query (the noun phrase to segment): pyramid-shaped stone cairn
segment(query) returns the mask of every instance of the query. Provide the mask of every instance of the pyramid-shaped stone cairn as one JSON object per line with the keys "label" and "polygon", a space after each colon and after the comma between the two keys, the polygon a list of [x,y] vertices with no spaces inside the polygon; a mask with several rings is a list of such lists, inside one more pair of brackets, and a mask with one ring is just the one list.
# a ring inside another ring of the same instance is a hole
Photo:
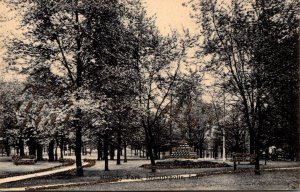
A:
{"label": "pyramid-shaped stone cairn", "polygon": [[193,159],[197,159],[198,157],[198,156],[196,152],[192,152],[192,148],[187,144],[186,143],[184,144],[179,145],[179,147],[173,147],[172,149],[172,153],[170,157],[168,158],[180,159],[178,158]]}

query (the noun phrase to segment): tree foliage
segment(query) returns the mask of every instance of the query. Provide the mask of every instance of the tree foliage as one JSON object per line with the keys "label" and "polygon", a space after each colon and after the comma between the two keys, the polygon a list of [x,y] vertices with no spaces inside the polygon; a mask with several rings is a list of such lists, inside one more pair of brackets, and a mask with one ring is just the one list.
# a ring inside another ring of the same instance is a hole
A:
{"label": "tree foliage", "polygon": [[[296,116],[289,120],[279,114],[284,111],[274,106],[279,105],[285,105],[290,102],[297,103],[295,97],[287,102],[279,99],[285,97],[283,93],[289,92],[289,95],[297,95],[298,79],[297,75],[299,71],[296,54],[298,38],[298,30],[296,13],[300,4],[294,1],[267,1],[261,0],[245,1],[233,0],[225,4],[217,0],[215,1],[192,1],[191,5],[195,12],[194,16],[201,25],[201,33],[204,37],[203,46],[198,52],[198,57],[210,55],[210,63],[206,66],[206,70],[213,71],[223,79],[223,87],[230,93],[239,97],[243,105],[243,112],[250,136],[250,149],[252,153],[255,148],[254,144],[259,147],[260,138],[262,134],[263,128],[268,129],[262,119],[266,119],[266,115],[262,116],[262,111],[269,112],[267,115],[272,115],[271,110],[264,107],[267,105],[278,109],[277,113],[277,118],[272,118],[273,124],[284,121],[295,124]],[[282,79],[292,83],[288,86],[283,88],[286,83],[282,82]],[[295,132],[295,128],[289,135],[294,138]],[[288,111],[294,114],[296,108]],[[293,127],[295,125],[291,125],[284,128]]]}

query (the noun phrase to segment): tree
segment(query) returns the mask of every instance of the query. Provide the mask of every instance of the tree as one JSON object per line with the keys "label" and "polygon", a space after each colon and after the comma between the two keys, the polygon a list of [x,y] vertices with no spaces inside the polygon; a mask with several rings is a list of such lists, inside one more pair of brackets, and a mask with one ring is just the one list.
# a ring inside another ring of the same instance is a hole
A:
{"label": "tree", "polygon": [[[211,55],[211,62],[207,67],[224,78],[224,85],[228,91],[237,96],[241,99],[243,106],[243,110],[250,137],[250,153],[257,153],[256,166],[256,173],[259,173],[259,157],[261,137],[263,121],[262,117],[263,103],[270,103],[269,91],[269,85],[275,82],[280,75],[269,71],[272,66],[278,66],[281,70],[288,62],[283,61],[290,52],[281,42],[286,40],[290,42],[294,42],[295,33],[296,27],[296,15],[295,13],[297,5],[295,2],[285,1],[267,1],[262,0],[252,1],[246,1],[232,0],[230,5],[222,4],[218,1],[203,1],[200,3],[191,3],[196,12],[195,16],[198,21],[202,21],[202,34],[205,38],[204,43],[204,49],[202,49],[200,55]],[[273,54],[275,48],[278,48],[286,54]]]}
{"label": "tree", "polygon": [[[134,32],[134,36],[133,45],[135,48],[134,53],[135,69],[138,75],[139,107],[141,111],[141,127],[143,127],[145,134],[145,138],[147,146],[147,151],[150,158],[152,167],[153,167],[152,171],[155,171],[154,167],[155,163],[154,147],[155,139],[153,132],[154,126],[160,119],[165,107],[169,104],[168,97],[170,92],[176,84],[177,77],[180,72],[180,67],[184,61],[187,53],[186,52],[194,40],[186,33],[184,38],[180,40],[177,38],[177,34],[175,33],[168,37],[161,36],[155,27],[153,18],[147,18],[145,9],[142,6],[140,1],[133,1],[131,5],[132,9],[132,25],[129,26],[130,31]],[[172,67],[175,70],[171,70]]]}
{"label": "tree", "polygon": [[[22,91],[17,98],[18,108],[17,106],[16,113],[20,129],[19,136],[24,138],[29,146],[29,155],[36,155],[37,151],[37,160],[43,160],[42,151],[42,147],[49,143],[49,162],[54,160],[53,150],[55,140],[58,147],[58,141],[68,134],[63,132],[63,128],[67,128],[68,116],[70,104],[68,100],[64,100],[63,96],[67,90],[59,82],[59,78],[54,75],[49,71],[45,70],[39,70],[29,77]],[[56,87],[52,86],[56,83]],[[57,161],[57,154],[56,156],[55,155]]]}
{"label": "tree", "polygon": [[14,134],[16,129],[17,119],[15,108],[14,106],[16,105],[19,92],[21,92],[22,86],[20,83],[16,82],[0,82],[0,87],[1,85],[0,92],[0,108],[1,112],[0,119],[0,127],[1,137],[3,138],[3,142],[2,144],[5,149],[6,155],[10,157],[10,146],[14,145],[17,142]]}
{"label": "tree", "polygon": [[[185,133],[182,133],[181,137],[187,140],[190,145],[193,143],[192,136],[193,129],[198,125],[199,118],[202,118],[197,114],[201,113],[201,108],[203,103],[202,98],[202,91],[200,87],[203,76],[200,76],[198,72],[189,70],[187,74],[180,74],[177,80],[177,84],[172,94],[172,104],[176,106],[175,108],[173,105],[172,113],[169,114],[169,119],[168,124],[176,125],[177,129],[181,129]],[[171,108],[171,106],[168,107]]]}
{"label": "tree", "polygon": [[[26,40],[15,38],[11,40],[7,57],[7,61],[11,64],[17,64],[20,59],[26,60],[27,65],[23,66],[28,74],[33,75],[36,71],[43,70],[48,70],[53,74],[61,77],[61,81],[69,91],[64,97],[75,98],[75,104],[73,106],[71,115],[74,123],[74,128],[76,131],[75,151],[76,157],[77,175],[82,177],[83,173],[81,158],[82,134],[82,122],[83,110],[79,103],[86,98],[85,91],[93,81],[100,82],[87,75],[87,71],[97,62],[101,59],[101,52],[96,54],[90,52],[100,43],[99,39],[93,39],[95,33],[99,33],[98,29],[93,25],[94,17],[90,17],[91,14],[98,14],[103,13],[108,29],[106,34],[101,34],[104,38],[111,31],[116,30],[110,27],[109,23],[114,21],[119,23],[119,20],[112,20],[107,17],[112,13],[118,14],[121,7],[117,1],[104,1],[98,2],[94,1],[87,4],[80,0],[68,1],[44,1],[36,0],[31,2],[23,1],[15,2],[10,0],[10,4],[14,7],[23,7],[22,11],[22,26],[26,29],[24,33]],[[100,17],[96,18],[99,24]],[[105,56],[112,54],[109,51]],[[116,19],[120,19],[117,14]],[[98,68],[103,66],[96,65]],[[98,73],[97,76],[102,76]]]}
{"label": "tree", "polygon": [[[288,146],[286,149],[289,153],[292,160],[298,152],[299,155],[297,130],[299,126],[297,122],[299,111],[299,97],[299,66],[297,58],[298,48],[298,43],[299,38],[297,12],[300,4],[295,1],[256,1],[255,12],[259,18],[254,28],[256,32],[255,40],[253,45],[256,51],[254,52],[256,68],[264,72],[262,79],[263,83],[262,83],[267,93],[262,99],[262,102],[268,107],[262,106],[263,114],[263,119],[269,119],[269,121],[264,120],[262,123],[270,129],[272,127],[276,130],[278,139],[273,143],[278,147]],[[267,115],[264,114],[268,111]]]}
{"label": "tree", "polygon": [[[111,140],[111,136],[116,133],[118,153],[117,163],[120,163],[121,137],[127,127],[131,127],[131,121],[124,121],[124,118],[131,116],[134,108],[134,100],[138,94],[137,89],[137,74],[134,68],[133,56],[134,54],[134,34],[126,22],[132,22],[132,18],[129,17],[130,11],[129,7],[126,3],[122,4],[119,4],[114,1],[108,1],[106,6],[103,6],[100,2],[98,12],[93,9],[87,12],[86,17],[90,21],[87,25],[87,27],[92,29],[96,32],[91,34],[91,42],[89,46],[92,51],[90,56],[93,57],[93,64],[88,65],[86,69],[86,75],[88,79],[93,79],[94,82],[88,85],[89,90],[93,91],[93,98],[96,99],[103,96],[106,103],[105,110],[104,124],[105,129],[103,137],[104,143],[104,157],[106,164],[105,170],[108,170],[108,156],[107,150],[109,140]],[[110,147],[113,147],[112,142]],[[122,124],[126,122],[127,124]]]}

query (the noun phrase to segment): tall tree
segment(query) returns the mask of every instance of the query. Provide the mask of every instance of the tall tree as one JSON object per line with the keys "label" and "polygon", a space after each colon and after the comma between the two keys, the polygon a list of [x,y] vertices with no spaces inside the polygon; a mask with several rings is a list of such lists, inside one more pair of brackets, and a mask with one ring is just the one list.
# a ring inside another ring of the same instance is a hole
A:
{"label": "tall tree", "polygon": [[184,40],[178,40],[178,34],[174,33],[167,37],[163,37],[156,28],[153,18],[147,17],[146,12],[139,0],[135,0],[130,3],[132,9],[131,14],[132,22],[129,26],[130,30],[134,32],[134,42],[133,46],[135,47],[134,54],[135,68],[138,75],[139,107],[141,111],[141,127],[143,127],[145,134],[145,138],[147,145],[147,151],[151,161],[151,165],[154,167],[155,163],[154,148],[155,138],[153,134],[153,128],[160,118],[164,109],[170,102],[168,99],[170,92],[176,84],[177,77],[184,62],[184,58],[186,57],[187,51],[193,40],[186,32]]}
{"label": "tall tree", "polygon": [[[256,166],[256,173],[259,173],[259,155],[263,120],[262,116],[265,103],[270,103],[269,91],[269,85],[277,80],[279,73],[269,73],[269,69],[273,66],[280,66],[279,69],[291,62],[286,62],[286,55],[290,55],[291,51],[296,49],[288,50],[285,45],[279,43],[286,40],[295,45],[295,33],[297,27],[296,22],[296,17],[297,3],[292,1],[268,1],[261,0],[245,1],[233,0],[228,4],[223,4],[219,1],[204,1],[191,3],[196,12],[195,16],[198,21],[202,23],[202,34],[204,37],[204,47],[200,55],[211,55],[211,62],[207,67],[216,72],[225,79],[225,86],[228,91],[240,97],[243,105],[243,110],[250,137],[250,153],[257,153]],[[278,47],[284,54],[273,54]],[[284,73],[288,72],[285,69]]]}
{"label": "tall tree", "polygon": [[[107,150],[108,142],[113,134],[117,132],[118,154],[120,153],[121,137],[122,130],[125,126],[120,122],[129,115],[133,104],[132,101],[137,97],[137,74],[134,68],[133,56],[134,50],[133,44],[134,38],[133,33],[128,26],[128,22],[132,22],[129,16],[130,11],[126,3],[122,4],[117,1],[107,1],[107,6],[99,3],[97,11],[94,6],[86,13],[87,21],[87,29],[94,31],[90,36],[90,47],[91,51],[90,55],[93,59],[93,63],[86,66],[86,77],[94,81],[87,86],[93,93],[94,99],[97,99],[103,95],[106,103],[105,116],[105,121],[106,130],[104,133],[104,158],[106,162],[105,164],[108,165]],[[108,170],[107,165],[104,169]],[[128,111],[127,115],[124,111]],[[119,159],[118,157],[118,163],[120,163]]]}
{"label": "tall tree", "polygon": [[298,46],[299,37],[297,11],[299,8],[299,2],[293,1],[265,1],[261,0],[255,2],[255,13],[258,17],[257,22],[254,26],[255,36],[253,33],[254,43],[251,45],[255,48],[254,55],[254,62],[257,73],[264,73],[261,78],[262,85],[267,93],[263,95],[262,102],[268,104],[267,108],[263,107],[263,119],[269,119],[268,121],[264,120],[263,124],[270,129],[271,128],[276,131],[277,138],[273,144],[279,147],[288,146],[285,150],[290,154],[290,158],[293,159],[297,153],[299,158],[298,138],[297,131],[299,125],[297,121],[299,113],[299,85],[299,75]]}
{"label": "tall tree", "polygon": [[[69,91],[64,97],[74,98],[75,103],[72,108],[72,117],[76,134],[75,148],[77,172],[77,176],[82,176],[83,172],[81,158],[82,134],[82,121],[83,111],[81,103],[86,97],[85,91],[94,80],[99,83],[95,76],[91,77],[88,72],[91,66],[95,65],[95,61],[99,62],[102,58],[101,52],[96,53],[90,52],[100,44],[102,39],[93,39],[95,33],[101,34],[93,19],[97,19],[96,23],[104,22],[107,27],[105,33],[100,35],[105,37],[116,29],[109,23],[119,22],[117,15],[116,20],[109,18],[112,14],[119,14],[120,4],[116,1],[93,1],[88,4],[81,0],[65,1],[45,1],[35,0],[30,2],[24,1],[9,1],[13,8],[19,7],[22,11],[22,25],[24,29],[24,35],[26,39],[12,39],[9,48],[7,59],[11,64],[18,64],[21,59],[26,60],[24,67],[31,76],[39,69],[49,71],[54,74],[61,77],[62,82]],[[117,54],[110,51],[106,53],[105,58],[110,54]],[[99,17],[90,17],[90,14],[99,15]],[[96,65],[97,69],[105,66]],[[98,72],[97,77],[102,76]],[[112,39],[106,39],[108,42]],[[98,58],[94,56],[98,54]],[[104,19],[103,21],[98,19]],[[114,45],[109,46],[114,47]]]}

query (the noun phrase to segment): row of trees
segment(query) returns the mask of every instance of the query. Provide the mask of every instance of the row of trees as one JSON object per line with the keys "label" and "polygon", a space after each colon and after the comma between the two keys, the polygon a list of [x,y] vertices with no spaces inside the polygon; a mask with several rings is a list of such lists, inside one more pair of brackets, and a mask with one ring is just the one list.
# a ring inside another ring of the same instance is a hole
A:
{"label": "row of trees", "polygon": [[[28,76],[24,86],[16,97],[7,98],[3,105],[5,120],[4,128],[11,141],[19,146],[20,155],[24,155],[24,140],[32,153],[38,155],[38,159],[42,159],[42,148],[47,146],[50,161],[54,159],[53,150],[59,146],[62,150],[66,144],[75,148],[77,175],[82,176],[81,152],[84,141],[93,141],[98,149],[99,159],[103,156],[105,163],[105,170],[108,170],[108,162],[109,150],[117,149],[117,164],[120,164],[121,149],[129,145],[139,148],[145,148],[153,166],[159,155],[159,151],[164,147],[170,148],[183,139],[200,151],[201,157],[206,146],[207,132],[216,127],[215,146],[221,146],[221,136],[226,136],[227,148],[233,151],[241,151],[241,145],[245,145],[245,138],[249,134],[250,144],[250,153],[259,154],[261,149],[273,145],[287,148],[292,159],[298,152],[297,118],[298,110],[298,78],[297,49],[298,33],[296,13],[298,4],[292,1],[246,1],[232,0],[230,4],[224,4],[218,1],[190,1],[188,5],[193,8],[193,17],[200,26],[201,36],[191,37],[187,30],[181,37],[175,32],[167,36],[162,36],[155,26],[155,19],[148,16],[140,0],[121,1],[115,0],[90,1],[88,5],[82,0],[58,1],[37,0],[16,2],[7,0],[8,4],[19,11],[24,29],[23,37],[9,39],[6,60],[12,66],[19,66]],[[204,87],[202,83],[204,73],[212,75],[216,80],[211,96],[211,101],[207,102],[202,99]],[[196,50],[195,62],[200,71],[195,71],[190,65],[190,50]],[[255,171],[259,173],[259,166],[257,162]],[[186,66],[191,70],[183,70]]]}
{"label": "row of trees", "polygon": [[22,24],[26,29],[23,38],[14,38],[10,40],[6,59],[10,65],[19,65],[21,59],[23,64],[23,72],[29,76],[16,109],[16,121],[19,138],[20,155],[24,155],[24,136],[26,131],[32,147],[45,145],[49,145],[49,159],[53,159],[52,153],[54,144],[63,146],[63,141],[71,138],[66,138],[66,134],[72,133],[70,137],[74,136],[77,171],[77,175],[83,175],[81,160],[82,134],[89,132],[98,136],[99,143],[103,142],[105,165],[105,170],[108,170],[108,144],[111,136],[115,134],[117,139],[118,158],[119,157],[122,139],[127,146],[125,137],[138,129],[145,137],[148,155],[153,165],[155,164],[155,135],[154,130],[160,122],[162,113],[169,102],[167,97],[177,83],[187,50],[193,40],[188,33],[180,40],[175,32],[167,37],[161,36],[155,26],[154,19],[146,17],[146,13],[140,1],[93,1],[86,5],[83,1],[75,0],[73,1],[34,1],[8,2],[15,8],[22,11]]}

